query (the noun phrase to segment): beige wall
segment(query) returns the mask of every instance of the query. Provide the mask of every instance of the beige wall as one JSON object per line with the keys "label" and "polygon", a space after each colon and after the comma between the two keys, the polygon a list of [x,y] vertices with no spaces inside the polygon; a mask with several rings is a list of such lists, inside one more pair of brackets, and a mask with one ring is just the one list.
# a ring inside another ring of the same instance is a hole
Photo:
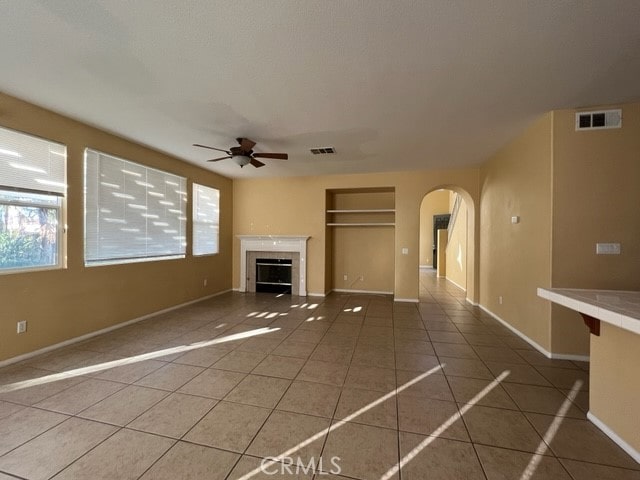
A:
{"label": "beige wall", "polygon": [[[394,289],[394,230],[390,227],[333,227],[326,233],[333,236],[333,249],[331,253],[333,260],[333,279],[332,288],[340,290],[356,290],[393,293]],[[346,274],[347,280],[343,279]]]}
{"label": "beige wall", "polygon": [[601,321],[601,333],[599,337],[591,335],[591,361],[590,365],[589,406],[590,412],[606,425],[638,452],[640,452],[640,432],[637,421],[640,417],[640,385],[637,368],[640,363],[639,335],[621,329]]}
{"label": "beige wall", "polygon": [[[292,234],[309,235],[307,286],[311,294],[324,294],[328,285],[324,273],[330,269],[327,265],[327,239],[325,221],[326,190],[344,188],[395,187],[395,208],[394,249],[393,260],[395,265],[393,288],[396,297],[402,299],[418,299],[419,285],[420,206],[425,195],[439,188],[456,188],[463,189],[471,206],[478,203],[478,169],[453,169],[447,170],[408,172],[393,172],[369,174],[234,180],[234,234]],[[233,288],[239,288],[239,242],[236,237],[234,244]],[[476,269],[471,269],[468,283],[468,297],[475,299],[477,282],[475,276]],[[469,264],[475,265],[476,251],[469,253]],[[470,215],[473,221],[473,236],[477,234],[477,223],[474,215]],[[401,254],[402,248],[408,248],[408,255]]]}
{"label": "beige wall", "polygon": [[[552,287],[563,287],[640,290],[640,276],[637,271],[640,264],[640,215],[638,211],[640,200],[640,103],[622,105],[623,115],[622,128],[590,131],[575,131],[575,110],[554,111],[553,118],[554,158],[553,163],[553,204]],[[552,306],[552,350],[569,353],[589,354],[589,335],[578,314],[559,306]],[[596,242],[619,242],[622,246],[622,255],[595,255]],[[603,107],[616,108],[621,106]]]}
{"label": "beige wall", "polygon": [[[468,233],[468,212],[465,200],[461,200],[456,217],[455,223],[449,225],[449,237],[446,252],[446,278],[464,290],[466,290]],[[456,196],[452,195],[452,198]]]}
{"label": "beige wall", "polygon": [[446,190],[430,192],[422,202],[420,210],[420,245],[419,260],[420,266],[433,266],[433,249],[434,245],[433,230],[433,215],[450,213],[449,202],[450,191]]}
{"label": "beige wall", "polygon": [[[537,287],[549,287],[551,283],[551,216],[552,114],[546,114],[535,122],[520,136],[502,149],[481,167],[481,192],[480,215],[481,222],[480,269],[480,303],[546,349],[550,350],[550,302],[538,298],[536,292]],[[511,216],[521,216],[520,224],[511,224]],[[504,303],[498,302],[501,295]]]}
{"label": "beige wall", "polygon": [[[232,184],[230,180],[174,158],[5,95],[0,94],[0,125],[66,144],[68,149],[67,171],[68,187],[66,221],[68,225],[67,244],[68,269],[0,275],[0,361],[175,305],[231,288],[230,274],[231,270]],[[83,153],[86,146],[193,179],[199,183],[220,189],[221,215],[220,255],[195,257],[188,255],[186,259],[85,268],[83,256]],[[16,323],[20,320],[28,320],[28,333],[16,335]],[[203,286],[204,278],[208,279],[208,287]]]}
{"label": "beige wall", "polygon": [[[575,110],[557,111],[547,114],[536,122],[522,135],[505,147],[481,168],[481,303],[549,351],[567,355],[589,355],[589,334],[578,314],[557,305],[544,306],[535,296],[535,287],[540,286],[640,290],[640,280],[636,270],[640,264],[640,216],[636,213],[640,200],[640,163],[637,158],[640,147],[640,103],[623,105],[623,127],[619,129],[575,132]],[[622,244],[622,255],[595,255],[596,242],[618,242]],[[521,223],[513,226],[508,220],[514,215],[521,216]],[[498,304],[498,296],[503,296],[503,305]]]}

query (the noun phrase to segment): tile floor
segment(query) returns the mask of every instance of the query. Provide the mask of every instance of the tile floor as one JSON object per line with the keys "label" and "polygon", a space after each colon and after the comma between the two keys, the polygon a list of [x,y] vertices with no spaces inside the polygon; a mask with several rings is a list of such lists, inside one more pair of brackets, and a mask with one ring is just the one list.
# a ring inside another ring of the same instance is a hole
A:
{"label": "tile floor", "polygon": [[[229,293],[0,370],[0,479],[250,479],[287,478],[472,480],[477,479],[640,480],[640,466],[586,419],[588,408],[588,364],[546,359],[490,317],[465,303],[460,290],[428,273],[422,273],[420,304],[393,303],[388,296],[332,295],[325,299]],[[310,459],[323,460],[321,469],[289,475],[281,465],[267,465],[267,472],[259,472],[261,459],[283,454],[308,467]],[[547,433],[562,408],[560,427],[552,438]],[[583,385],[571,392],[579,379]]]}

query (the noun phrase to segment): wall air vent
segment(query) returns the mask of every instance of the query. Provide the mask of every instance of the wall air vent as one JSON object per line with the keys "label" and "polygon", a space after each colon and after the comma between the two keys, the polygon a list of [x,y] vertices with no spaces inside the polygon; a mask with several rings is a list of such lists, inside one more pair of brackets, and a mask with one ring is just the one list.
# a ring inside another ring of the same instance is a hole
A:
{"label": "wall air vent", "polygon": [[622,109],[612,109],[614,110],[609,110],[585,112],[577,112],[575,118],[575,127],[576,131],[581,130],[595,130],[604,129],[621,128],[622,122]]}
{"label": "wall air vent", "polygon": [[321,148],[312,148],[310,149],[311,153],[315,155],[326,154],[335,154],[336,152],[334,147],[323,147]]}

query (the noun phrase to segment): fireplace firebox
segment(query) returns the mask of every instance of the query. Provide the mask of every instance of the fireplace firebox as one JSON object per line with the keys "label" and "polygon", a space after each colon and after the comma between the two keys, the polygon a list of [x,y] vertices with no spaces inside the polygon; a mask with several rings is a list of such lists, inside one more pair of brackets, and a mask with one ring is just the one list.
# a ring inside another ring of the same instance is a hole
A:
{"label": "fireplace firebox", "polygon": [[291,294],[292,290],[292,259],[263,258],[256,258],[256,280],[255,282],[256,292],[281,293]]}

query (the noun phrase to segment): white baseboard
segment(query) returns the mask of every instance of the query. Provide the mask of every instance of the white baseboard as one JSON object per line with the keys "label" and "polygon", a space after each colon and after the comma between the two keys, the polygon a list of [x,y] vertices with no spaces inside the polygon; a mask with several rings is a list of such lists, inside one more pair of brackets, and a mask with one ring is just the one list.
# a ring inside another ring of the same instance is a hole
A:
{"label": "white baseboard", "polygon": [[585,362],[589,362],[590,360],[590,356],[588,355],[567,354],[557,353],[551,353],[551,357],[549,358],[560,360],[569,360]]}
{"label": "white baseboard", "polygon": [[479,304],[479,308],[480,308],[518,336],[548,358],[553,359],[569,360],[584,361],[588,362],[590,358],[589,356],[570,354],[553,353],[548,351],[528,336],[494,313],[484,306]]}
{"label": "white baseboard", "polygon": [[640,463],[640,452],[634,448],[625,441],[603,422],[599,419],[590,411],[587,414],[587,418],[610,438],[614,442],[633,458],[636,462]]}
{"label": "white baseboard", "polygon": [[445,276],[445,278],[448,282],[452,283],[452,284],[466,293],[466,288],[463,287],[454,281],[449,278]]}
{"label": "white baseboard", "polygon": [[481,305],[478,303],[473,302],[473,300],[467,297],[465,300],[466,300],[466,302],[475,307],[479,307]]}
{"label": "white baseboard", "polygon": [[335,289],[335,287],[332,291],[340,293],[355,293],[372,294],[393,295],[394,292],[390,291],[377,291],[367,290],[345,289]]}
{"label": "white baseboard", "polygon": [[433,266],[431,265],[419,265],[419,269],[425,270],[428,269],[433,269]]}
{"label": "white baseboard", "polygon": [[409,298],[402,298],[394,297],[394,301],[397,302],[417,303],[419,303],[419,299]]}
{"label": "white baseboard", "polygon": [[131,325],[152,317],[165,313],[193,304],[230,292],[231,288],[223,291],[219,292],[157,311],[123,322],[86,334],[76,337],[24,354],[1,361],[0,362],[0,367],[2,367],[32,358],[39,355],[86,340],[99,335]]}

